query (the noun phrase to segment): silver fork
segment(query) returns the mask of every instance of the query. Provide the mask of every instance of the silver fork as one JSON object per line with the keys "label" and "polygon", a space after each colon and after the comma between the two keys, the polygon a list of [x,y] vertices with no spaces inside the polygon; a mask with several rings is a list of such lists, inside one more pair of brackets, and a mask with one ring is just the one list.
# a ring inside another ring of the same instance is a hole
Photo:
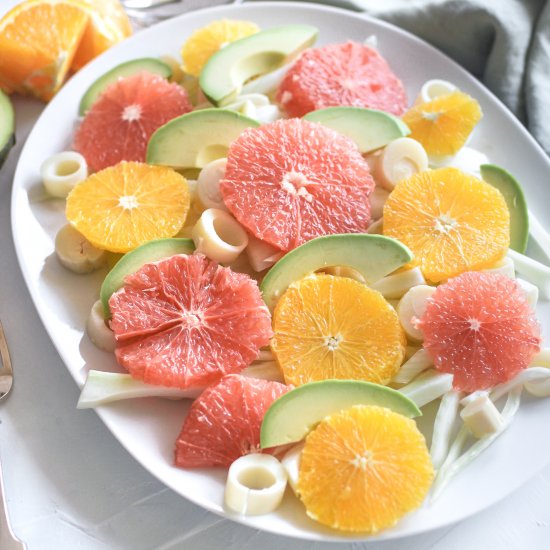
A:
{"label": "silver fork", "polygon": [[127,14],[136,29],[151,26],[151,25],[184,13],[206,7],[217,5],[241,4],[245,0],[210,0],[207,2],[204,0],[120,0]]}
{"label": "silver fork", "polygon": [[174,3],[179,3],[181,0],[121,0],[122,5],[126,8],[131,9],[147,9],[167,4]]}
{"label": "silver fork", "polygon": [[[26,545],[17,539],[13,532],[10,524],[4,490],[1,462],[0,463],[0,548],[3,550],[26,550]],[[4,399],[9,393],[13,385],[13,371],[11,361],[2,323],[0,321],[0,355],[1,359],[0,378],[0,400]]]}

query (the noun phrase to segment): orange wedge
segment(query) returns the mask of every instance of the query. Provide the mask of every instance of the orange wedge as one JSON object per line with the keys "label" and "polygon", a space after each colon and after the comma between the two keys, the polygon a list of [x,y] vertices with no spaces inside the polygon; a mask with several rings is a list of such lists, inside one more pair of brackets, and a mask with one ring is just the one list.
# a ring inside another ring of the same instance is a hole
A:
{"label": "orange wedge", "polygon": [[398,183],[386,202],[383,211],[383,234],[397,239],[410,248],[414,255],[412,266],[420,266],[425,277],[431,282],[436,283],[465,272],[489,268],[503,258],[509,248],[510,230],[510,216],[505,200],[500,192],[490,185],[455,168],[443,168],[423,172]]}
{"label": "orange wedge", "polygon": [[3,88],[31,94],[46,101],[50,99],[63,83],[89,21],[89,15],[87,11],[71,2],[62,0],[35,0],[21,3],[6,14],[0,22],[0,78]]}
{"label": "orange wedge", "polygon": [[167,167],[149,165],[136,162],[122,162],[116,165],[97,172],[76,186],[67,197],[66,214],[68,221],[96,247],[114,252],[126,252],[150,240],[174,236],[184,224],[189,208],[189,192],[187,182],[184,177]]}
{"label": "orange wedge", "polygon": [[53,96],[63,83],[69,71],[78,69],[108,48],[131,34],[132,30],[128,19],[118,0],[26,0],[15,7],[4,16],[0,22],[0,87],[8,92],[14,91],[35,96],[46,101]]}
{"label": "orange wedge", "polygon": [[467,94],[459,91],[437,97],[431,101],[419,104],[413,107],[402,116],[403,121],[407,124],[411,131],[410,137],[420,142],[428,154],[432,156],[447,156],[456,154],[465,143],[474,128],[483,115],[478,102]]}
{"label": "orange wedge", "polygon": [[193,76],[199,76],[202,69],[210,57],[220,49],[230,43],[237,40],[251,35],[259,31],[258,25],[248,21],[228,20],[221,20],[215,21],[195,31],[184,44],[181,51],[184,71]]}
{"label": "orange wedge", "polygon": [[414,421],[383,407],[358,405],[325,418],[308,436],[301,455],[297,490],[309,516],[323,524],[336,529],[373,534],[382,529],[393,526],[402,516],[420,506],[433,482],[434,472],[424,438],[418,430]]}
{"label": "orange wedge", "polygon": [[321,274],[309,276],[292,284],[280,298],[274,311],[273,322],[274,336],[271,343],[271,347],[282,370],[287,384],[299,385],[313,381],[327,379],[355,379],[387,384],[401,364],[404,354],[405,339],[396,312],[380,293],[357,281],[347,278]]}
{"label": "orange wedge", "polygon": [[109,48],[132,34],[132,28],[127,15],[118,0],[70,0],[71,2],[84,8],[89,14],[90,18],[78,49],[71,65],[71,70],[75,71],[79,69],[91,60]]}

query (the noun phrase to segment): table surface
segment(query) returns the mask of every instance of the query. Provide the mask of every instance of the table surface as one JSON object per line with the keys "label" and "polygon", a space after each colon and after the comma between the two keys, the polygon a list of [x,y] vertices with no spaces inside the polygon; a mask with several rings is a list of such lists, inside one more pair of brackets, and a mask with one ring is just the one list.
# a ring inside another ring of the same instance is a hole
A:
{"label": "table surface", "polygon": [[[32,100],[18,98],[16,102],[17,144],[0,173],[0,315],[10,348],[16,379],[12,392],[0,408],[0,449],[9,511],[14,529],[30,550],[98,549],[129,549],[134,550],[192,548],[241,550],[286,548],[303,550],[317,548],[319,544],[283,538],[244,527],[202,510],[165,487],[135,461],[110,433],[92,410],[77,411],[78,390],[42,326],[24,282],[16,257],[11,232],[10,199],[13,176],[21,146],[44,106]],[[406,548],[410,550],[496,549],[545,550],[550,547],[550,466],[508,498],[489,509],[461,523],[402,541],[362,544],[323,544],[322,548],[361,548],[388,550]],[[9,550],[0,532],[0,549]]]}

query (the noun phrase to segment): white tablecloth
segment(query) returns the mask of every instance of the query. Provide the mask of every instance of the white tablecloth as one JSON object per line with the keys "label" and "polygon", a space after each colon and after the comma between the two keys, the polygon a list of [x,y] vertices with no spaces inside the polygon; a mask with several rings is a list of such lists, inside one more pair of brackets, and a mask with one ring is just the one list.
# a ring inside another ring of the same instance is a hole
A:
{"label": "white tablecloth", "polygon": [[[310,550],[321,545],[288,539],[252,530],[206,512],[166,488],[145,470],[121,447],[92,410],[80,411],[76,409],[78,390],[44,330],[25,286],[15,254],[11,233],[10,198],[12,181],[18,155],[25,138],[43,106],[32,100],[16,99],[18,144],[0,173],[0,315],[10,347],[16,378],[13,392],[0,406],[0,451],[4,472],[9,512],[17,535],[26,542],[30,550],[183,549],[269,550],[273,549]],[[543,550],[550,548],[550,465],[520,490],[492,508],[459,524],[402,541],[364,544],[325,545],[321,548],[350,548],[428,550],[478,549]],[[0,533],[0,550],[8,549]]]}

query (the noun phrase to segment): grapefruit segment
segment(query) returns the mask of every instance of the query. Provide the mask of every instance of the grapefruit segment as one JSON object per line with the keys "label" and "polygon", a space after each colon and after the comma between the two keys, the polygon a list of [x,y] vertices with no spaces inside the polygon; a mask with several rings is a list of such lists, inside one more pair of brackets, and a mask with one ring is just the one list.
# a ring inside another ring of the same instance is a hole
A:
{"label": "grapefruit segment", "polygon": [[83,155],[91,169],[95,171],[114,165],[123,160],[145,162],[147,144],[153,132],[169,120],[193,110],[186,91],[178,85],[167,82],[162,76],[146,72],[141,72],[119,80],[108,86],[87,113],[76,133],[74,144],[75,149]]}
{"label": "grapefruit segment", "polygon": [[281,383],[245,377],[240,375],[227,375],[216,385],[206,389],[192,405],[176,443],[175,456],[175,465],[184,468],[211,466],[228,466],[239,457],[251,453],[260,452],[260,428],[265,413],[273,402],[291,388]]}
{"label": "grapefruit segment", "polygon": [[523,292],[515,280],[497,273],[467,272],[438,287],[428,302],[425,312],[417,323],[424,336],[424,347],[433,360],[437,369],[454,375],[453,387],[457,390],[470,392],[490,388],[497,384],[506,382],[530,364],[541,345],[540,328],[533,311],[529,305]]}
{"label": "grapefruit segment", "polygon": [[269,313],[262,300],[256,283],[248,276],[217,265],[200,254],[190,255],[175,255],[157,262],[147,264],[133,274],[126,277],[124,287],[112,295],[109,301],[112,318],[110,325],[117,341],[116,358],[133,376],[147,383],[184,388],[209,385],[220,379],[224,374],[240,372],[256,358],[261,347],[267,345],[272,333]]}
{"label": "grapefruit segment", "polygon": [[290,117],[300,117],[309,112],[329,107],[342,106],[364,107],[388,112],[399,116],[405,111],[407,104],[406,92],[402,83],[393,72],[386,61],[375,48],[351,41],[341,44],[331,44],[323,47],[306,50],[290,68],[280,86],[276,97]]}
{"label": "grapefruit segment", "polygon": [[285,252],[315,237],[328,234],[365,232],[370,220],[370,207],[368,197],[375,185],[367,164],[351,140],[322,125],[298,119],[277,121],[265,126],[245,130],[230,146],[225,175],[220,187],[225,204],[238,221],[256,237]]}

